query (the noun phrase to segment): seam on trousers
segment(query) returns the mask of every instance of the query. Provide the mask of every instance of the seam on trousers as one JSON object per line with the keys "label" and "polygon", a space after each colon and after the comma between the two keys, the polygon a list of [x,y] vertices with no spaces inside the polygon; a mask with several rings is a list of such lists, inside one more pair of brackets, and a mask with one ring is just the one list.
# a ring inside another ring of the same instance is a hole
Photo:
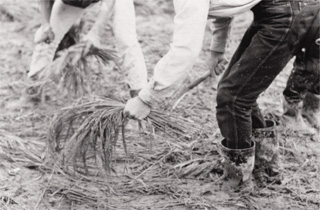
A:
{"label": "seam on trousers", "polygon": [[[274,51],[278,49],[280,44],[284,41],[288,34],[289,30],[289,29],[292,25],[294,13],[293,14],[292,6],[290,6],[291,13],[291,17],[289,18],[290,22],[289,26],[286,30],[286,31],[281,40],[275,48],[273,48],[273,49],[263,61],[261,61],[257,68],[254,69],[253,73],[243,84],[236,93],[234,97],[233,98],[231,106],[233,119],[234,121],[234,125],[237,138],[236,143],[238,149],[239,141],[238,134],[238,130],[236,122],[235,106],[235,102],[237,99],[239,94],[250,80],[255,76],[257,72],[270,56]],[[255,36],[259,33],[258,31]]]}

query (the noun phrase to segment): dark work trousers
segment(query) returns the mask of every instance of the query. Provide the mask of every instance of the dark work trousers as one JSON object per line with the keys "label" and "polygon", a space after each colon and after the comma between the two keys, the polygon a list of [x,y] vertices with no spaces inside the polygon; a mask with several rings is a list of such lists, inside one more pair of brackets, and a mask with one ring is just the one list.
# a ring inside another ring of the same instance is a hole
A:
{"label": "dark work trousers", "polygon": [[293,32],[293,41],[298,41],[302,43],[298,50],[296,54],[296,58],[293,69],[290,75],[288,80],[287,85],[283,93],[285,98],[288,103],[298,103],[304,100],[307,92],[318,95],[320,94],[320,36],[319,32],[320,20],[320,6],[315,7],[308,7],[304,8],[305,13],[302,15],[299,14],[295,20],[292,30]]}
{"label": "dark work trousers", "polygon": [[302,4],[301,1],[291,0],[263,0],[253,8],[254,18],[253,22],[245,34],[241,42],[231,60],[229,66],[222,77],[218,85],[217,102],[217,112],[216,114],[219,127],[222,134],[227,141],[227,148],[237,149],[248,148],[251,144],[252,128],[265,127],[265,122],[256,101],[259,95],[266,90],[275,78],[281,71],[293,56],[290,50],[286,39],[294,17],[299,11]]}
{"label": "dark work trousers", "polygon": [[101,1],[99,0],[62,0],[65,4],[81,8],[85,8],[89,6],[90,4],[95,3]]}
{"label": "dark work trousers", "polygon": [[[305,52],[301,51],[296,57],[295,64],[294,62],[294,67],[290,75],[285,89],[283,93],[285,98],[288,103],[298,103],[304,100],[305,96],[306,96],[307,92],[318,95],[320,94],[320,63],[319,65],[320,60],[319,53],[318,58],[307,56],[308,48]],[[319,46],[316,47],[319,49]]]}

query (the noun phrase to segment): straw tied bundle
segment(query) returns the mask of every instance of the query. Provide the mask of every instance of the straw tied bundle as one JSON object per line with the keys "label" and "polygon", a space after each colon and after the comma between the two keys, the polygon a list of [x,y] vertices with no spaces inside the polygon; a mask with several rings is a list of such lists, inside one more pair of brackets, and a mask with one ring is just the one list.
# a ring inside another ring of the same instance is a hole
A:
{"label": "straw tied bundle", "polygon": [[[99,97],[97,96],[93,98],[84,98],[80,100],[74,105],[63,109],[56,115],[51,124],[48,139],[49,154],[54,160],[58,160],[57,164],[65,169],[72,169],[77,172],[88,174],[98,168],[109,174],[112,170],[111,164],[112,162],[112,155],[119,136],[121,133],[123,146],[125,151],[127,150],[125,135],[125,125],[128,119],[123,113],[124,107],[123,103],[109,98]],[[187,134],[186,132],[195,131],[195,128],[190,125],[180,118],[167,115],[159,111],[152,110],[145,120],[156,130],[179,136]]]}
{"label": "straw tied bundle", "polygon": [[117,61],[119,59],[114,50],[105,48],[100,48],[96,47],[85,41],[84,41],[70,47],[60,52],[58,52],[57,57],[45,70],[40,76],[43,79],[54,81],[57,83],[60,90],[65,90],[69,92],[71,91],[75,94],[79,96],[83,96],[85,92],[90,92],[91,77],[92,73],[91,70],[94,68],[91,65],[90,59],[94,58],[98,61],[105,65],[110,61],[113,61],[118,67],[119,65]]}

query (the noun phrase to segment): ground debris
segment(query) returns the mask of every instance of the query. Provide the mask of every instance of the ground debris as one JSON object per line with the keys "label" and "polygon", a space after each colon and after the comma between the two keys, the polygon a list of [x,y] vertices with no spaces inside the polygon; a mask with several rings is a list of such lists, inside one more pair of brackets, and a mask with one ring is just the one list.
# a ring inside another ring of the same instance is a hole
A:
{"label": "ground debris", "polygon": [[[320,184],[319,169],[320,161],[319,138],[315,135],[306,135],[295,132],[279,125],[283,183],[279,186],[271,184],[264,188],[256,188],[254,192],[242,194],[228,194],[220,189],[223,173],[219,162],[220,158],[216,146],[222,139],[215,117],[216,97],[215,89],[219,78],[215,81],[206,81],[187,93],[175,108],[174,113],[185,118],[190,122],[201,125],[202,132],[180,138],[172,138],[150,130],[141,132],[134,128],[128,128],[126,132],[127,155],[121,141],[115,146],[113,163],[115,172],[107,178],[96,166],[104,163],[103,158],[98,158],[97,162],[89,161],[87,166],[93,173],[86,175],[79,173],[75,176],[75,171],[71,169],[67,172],[56,166],[52,167],[44,161],[44,154],[47,147],[45,140],[49,125],[56,111],[71,104],[73,98],[59,93],[57,85],[47,83],[43,95],[41,89],[32,88],[43,84],[32,83],[26,78],[26,74],[34,45],[33,36],[41,22],[37,11],[38,1],[28,0],[0,0],[0,51],[0,68],[1,72],[0,87],[0,210],[27,210],[31,209],[44,210],[78,209],[137,210],[157,209],[162,210],[208,209],[209,210],[270,209],[319,210],[319,193]],[[169,48],[172,36],[173,23],[172,19],[173,9],[171,0],[148,1],[136,0],[138,38],[143,50],[150,77],[156,64]],[[102,65],[91,59],[89,65],[91,84],[86,84],[93,94],[123,99],[129,98],[128,91],[123,74],[113,62]],[[282,114],[280,98],[288,76],[292,67],[292,62],[281,73],[270,87],[259,98],[258,102],[264,115],[279,122]],[[234,18],[235,27],[231,35],[225,57],[230,58],[252,18],[252,14],[249,12]],[[206,60],[210,52],[211,31],[207,30],[201,54],[194,68],[188,75],[188,79],[192,81],[207,72]],[[91,27],[96,13],[90,11],[83,16],[85,20],[81,36]],[[115,49],[111,29],[107,26],[103,42],[108,49]],[[22,100],[26,90],[30,92],[30,98]],[[27,104],[28,99],[33,103]]]}

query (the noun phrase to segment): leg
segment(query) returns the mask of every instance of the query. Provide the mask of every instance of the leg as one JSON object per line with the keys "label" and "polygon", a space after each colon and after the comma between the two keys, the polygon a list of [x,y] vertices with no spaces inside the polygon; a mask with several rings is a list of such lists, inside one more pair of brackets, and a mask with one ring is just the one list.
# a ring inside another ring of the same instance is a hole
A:
{"label": "leg", "polygon": [[108,23],[110,18],[114,12],[114,8],[116,0],[104,0],[106,1],[102,1],[100,7],[98,15],[94,24],[90,30],[87,34],[83,39],[94,46],[98,48],[101,48],[102,44],[102,40],[105,36],[105,30],[106,26]]}
{"label": "leg", "polygon": [[314,133],[314,130],[306,124],[302,116],[303,102],[306,97],[307,93],[311,88],[316,81],[317,76],[314,71],[309,71],[305,62],[305,52],[300,51],[296,58],[295,62],[294,67],[290,75],[285,89],[283,93],[283,108],[284,112],[282,118],[282,123],[287,127],[294,130],[306,133]]}
{"label": "leg", "polygon": [[53,39],[49,44],[42,42],[37,44],[34,51],[30,65],[30,70],[28,73],[28,77],[35,80],[40,78],[42,73],[45,69],[49,63],[53,61],[56,52],[61,41],[66,34],[70,29],[75,22],[83,13],[85,9],[81,7],[71,6],[63,2],[66,2],[74,4],[78,2],[83,2],[80,0],[76,1],[68,0],[55,0],[51,13],[50,18],[50,23],[51,29],[54,35]]}
{"label": "leg", "polygon": [[[320,95],[318,94],[314,94],[310,92],[308,92],[305,97],[303,102],[302,115],[309,123],[311,126],[318,130],[319,133],[320,129]],[[318,79],[318,86],[320,82]]]}
{"label": "leg", "polygon": [[220,80],[220,81],[222,80],[229,75],[232,68],[229,68],[235,65],[240,59],[242,54],[243,54],[246,49],[250,44],[253,37],[257,32],[258,29],[252,24],[245,33],[242,40],[232,57],[230,61],[228,66],[229,66],[223,74]]}
{"label": "leg", "polygon": [[304,98],[309,89],[311,89],[317,78],[317,72],[316,72],[312,69],[307,69],[307,67],[305,63],[305,53],[301,51],[297,54],[293,69],[290,75],[285,89],[283,93],[283,94],[285,98],[288,103],[297,103],[302,102]]}
{"label": "leg", "polygon": [[[320,60],[319,45],[317,45],[315,41],[314,44],[310,49],[310,57],[312,56],[312,58],[309,58],[306,65],[308,69],[313,69],[314,75],[314,81],[312,85],[311,83],[309,89],[308,87],[308,92],[305,97],[303,101],[302,115],[310,124],[311,125],[319,131],[320,127]],[[317,39],[319,36],[318,34]],[[308,48],[307,51],[308,53]]]}
{"label": "leg", "polygon": [[257,102],[252,108],[251,118],[252,122],[252,127],[253,129],[258,128],[264,128],[266,127],[266,123],[259,107],[258,106]]}
{"label": "leg", "polygon": [[[249,30],[255,32],[253,35],[245,35],[242,42],[251,42],[246,48],[236,63],[228,68],[227,72],[221,80],[219,85],[217,97],[217,119],[222,135],[227,139],[227,147],[237,149],[246,148],[250,146],[252,131],[252,109],[256,104],[256,100],[261,92],[268,88],[268,87],[274,79],[292,57],[287,45],[286,38],[289,28],[292,22],[292,12],[291,7],[284,3],[279,5],[273,6],[259,5],[254,8],[255,16],[255,21]],[[270,0],[269,4],[273,4]]]}
{"label": "leg", "polygon": [[258,185],[265,187],[265,183],[270,183],[281,184],[281,177],[279,159],[279,136],[276,127],[276,123],[271,120],[266,120],[266,128],[253,128],[253,134],[254,140],[256,144],[255,159],[255,165],[253,173]]}
{"label": "leg", "polygon": [[[315,116],[318,111],[319,113],[319,102],[312,94],[319,95],[319,75],[320,67],[319,62],[320,56],[319,49],[319,45],[316,40],[319,38],[319,30],[313,30],[315,29],[319,29],[319,21],[317,22],[319,15],[319,7],[314,7],[312,8],[306,8],[307,13],[302,17],[298,16],[294,23],[299,23],[308,20],[307,24],[301,24],[303,29],[302,31],[300,27],[294,27],[292,31],[297,33],[296,37],[302,36],[307,38],[302,39],[298,45],[305,47],[305,50],[300,49],[297,52],[294,68],[290,75],[285,89],[283,93],[284,98],[283,101],[283,106],[284,110],[283,119],[284,124],[294,130],[301,131],[308,133],[314,133],[314,130],[307,125],[303,120],[302,115],[308,120],[311,125],[318,128],[320,120]],[[312,30],[316,33],[311,33]]]}

